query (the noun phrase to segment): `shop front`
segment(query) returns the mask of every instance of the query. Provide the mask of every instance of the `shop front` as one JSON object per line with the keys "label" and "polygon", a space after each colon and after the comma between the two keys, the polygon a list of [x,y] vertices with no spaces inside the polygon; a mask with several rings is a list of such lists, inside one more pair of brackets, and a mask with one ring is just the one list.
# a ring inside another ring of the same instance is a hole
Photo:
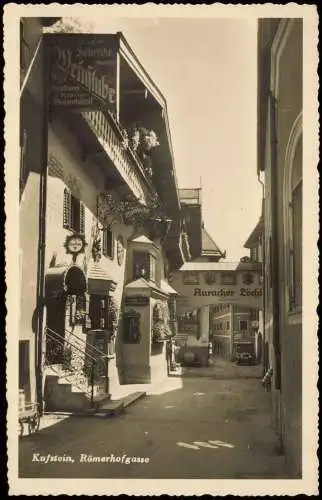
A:
{"label": "shop front", "polygon": [[247,263],[212,263],[186,262],[181,269],[171,274],[169,282],[178,291],[177,308],[177,315],[186,316],[197,310],[197,333],[188,335],[184,346],[186,362],[190,363],[205,366],[211,362],[211,356],[209,351],[210,339],[209,307],[213,305],[232,304],[257,309],[262,308],[263,289],[260,270]]}

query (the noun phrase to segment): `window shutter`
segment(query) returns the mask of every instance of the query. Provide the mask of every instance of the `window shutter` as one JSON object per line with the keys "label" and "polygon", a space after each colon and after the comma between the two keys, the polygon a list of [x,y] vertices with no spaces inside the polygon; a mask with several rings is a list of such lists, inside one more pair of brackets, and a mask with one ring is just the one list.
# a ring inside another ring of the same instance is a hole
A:
{"label": "window shutter", "polygon": [[83,236],[85,233],[85,207],[83,203],[81,201],[80,204],[80,232]]}
{"label": "window shutter", "polygon": [[107,239],[106,230],[104,227],[102,230],[102,239],[101,237],[102,243],[102,253],[105,257],[107,254]]}
{"label": "window shutter", "polygon": [[64,191],[63,213],[63,227],[67,229],[71,228],[71,194],[67,188],[65,188]]}

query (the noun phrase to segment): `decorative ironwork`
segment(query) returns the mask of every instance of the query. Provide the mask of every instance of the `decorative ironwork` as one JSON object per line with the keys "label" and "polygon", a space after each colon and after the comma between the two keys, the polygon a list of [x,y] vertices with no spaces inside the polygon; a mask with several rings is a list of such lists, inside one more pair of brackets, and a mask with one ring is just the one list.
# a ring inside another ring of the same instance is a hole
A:
{"label": "decorative ironwork", "polygon": [[[72,332],[66,330],[63,335],[47,327],[46,330],[46,349],[45,364],[51,366],[60,378],[79,388],[93,401],[96,386],[99,386],[106,382],[106,364],[109,356],[77,336]],[[56,364],[56,368],[52,367]]]}
{"label": "decorative ironwork", "polygon": [[164,207],[155,191],[146,197],[146,204],[143,204],[133,197],[129,196],[125,199],[121,200],[117,200],[115,193],[110,191],[106,191],[99,194],[97,198],[97,215],[98,219],[105,228],[111,224],[111,220],[116,219],[127,225],[132,225],[135,227],[139,227],[144,225],[149,221],[154,220],[161,224],[165,224],[168,226],[171,221],[166,215]]}

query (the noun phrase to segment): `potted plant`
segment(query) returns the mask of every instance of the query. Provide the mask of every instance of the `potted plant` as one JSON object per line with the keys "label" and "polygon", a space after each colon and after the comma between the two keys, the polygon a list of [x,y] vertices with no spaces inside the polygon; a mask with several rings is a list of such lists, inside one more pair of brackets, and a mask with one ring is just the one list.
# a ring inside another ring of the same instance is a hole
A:
{"label": "potted plant", "polygon": [[146,174],[150,177],[152,176],[152,165],[151,152],[155,147],[159,146],[159,142],[157,136],[155,132],[144,127],[135,125],[128,130],[126,142],[132,151],[137,154],[141,162],[143,167]]}

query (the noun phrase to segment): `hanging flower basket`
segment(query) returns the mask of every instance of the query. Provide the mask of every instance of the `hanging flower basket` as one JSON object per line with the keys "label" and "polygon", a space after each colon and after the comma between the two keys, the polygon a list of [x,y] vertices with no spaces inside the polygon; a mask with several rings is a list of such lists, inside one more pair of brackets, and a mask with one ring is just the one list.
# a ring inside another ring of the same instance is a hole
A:
{"label": "hanging flower basket", "polygon": [[171,338],[171,331],[169,327],[166,323],[160,321],[153,324],[152,329],[152,343],[164,343],[170,336]]}

